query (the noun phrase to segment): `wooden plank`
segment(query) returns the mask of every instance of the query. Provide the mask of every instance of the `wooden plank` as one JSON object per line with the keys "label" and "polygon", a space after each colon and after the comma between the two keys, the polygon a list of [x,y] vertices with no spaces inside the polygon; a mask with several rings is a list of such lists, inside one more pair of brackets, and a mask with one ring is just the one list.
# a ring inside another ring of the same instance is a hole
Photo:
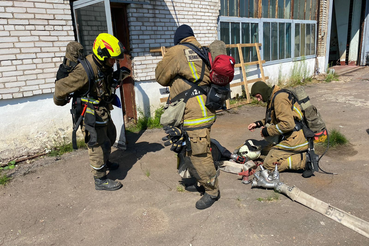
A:
{"label": "wooden plank", "polygon": [[[233,87],[239,86],[244,84],[243,81],[239,81],[241,82],[238,82],[230,84],[231,89]],[[248,84],[252,83],[263,80],[260,78],[254,78],[256,79],[248,80],[247,83]],[[266,80],[270,78],[268,76],[267,75],[265,78]]]}
{"label": "wooden plank", "polygon": [[258,0],[258,18],[262,18],[262,1],[260,0]]}
{"label": "wooden plank", "polygon": [[246,44],[228,44],[227,43],[226,48],[237,48],[238,46],[239,45],[242,47],[254,47],[255,45],[260,46],[261,46],[261,43],[244,43]]}
{"label": "wooden plank", "polygon": [[162,46],[161,49],[161,53],[164,58],[164,56],[165,54],[167,50],[168,49],[164,46]]}
{"label": "wooden plank", "polygon": [[243,81],[242,81],[240,82],[239,82],[231,84],[230,85],[231,89],[233,87],[239,86],[243,84]]}
{"label": "wooden plank", "polygon": [[248,84],[253,83],[258,81],[262,81],[266,82],[265,80],[267,80],[268,79],[269,79],[268,75],[267,77],[264,78],[266,79],[264,80],[263,80],[260,78],[256,78],[248,81]]}
{"label": "wooden plank", "polygon": [[243,78],[244,86],[246,94],[248,104],[250,101],[250,97],[247,85],[246,69],[245,67],[243,54],[242,49],[240,44],[238,44],[238,49],[241,65],[242,76]]}
{"label": "wooden plank", "polygon": [[[259,61],[253,61],[255,62],[250,62],[244,63],[245,66],[258,65],[259,63]],[[238,68],[243,66],[240,64],[235,64],[235,68]],[[265,63],[265,60],[262,60],[261,63]]]}
{"label": "wooden plank", "polygon": [[163,102],[167,102],[168,98],[169,97],[162,97],[161,99],[160,97],[160,102],[163,103]]}
{"label": "wooden plank", "polygon": [[167,50],[171,48],[172,47],[170,47],[160,46],[162,47],[152,48],[150,50],[151,53],[155,53],[162,52],[163,47],[166,51]]}

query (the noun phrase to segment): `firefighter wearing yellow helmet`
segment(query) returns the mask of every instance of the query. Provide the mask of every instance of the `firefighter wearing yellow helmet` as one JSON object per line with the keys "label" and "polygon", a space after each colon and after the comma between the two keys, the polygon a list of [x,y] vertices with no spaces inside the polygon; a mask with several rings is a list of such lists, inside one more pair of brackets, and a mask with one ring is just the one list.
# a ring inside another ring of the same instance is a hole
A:
{"label": "firefighter wearing yellow helmet", "polygon": [[[116,190],[122,187],[122,183],[107,178],[107,171],[119,168],[119,164],[110,162],[109,158],[111,151],[111,147],[114,143],[116,139],[116,129],[109,112],[113,109],[113,104],[117,98],[114,93],[115,84],[113,79],[118,72],[113,72],[113,67],[117,60],[124,58],[125,48],[117,38],[107,33],[102,33],[97,36],[92,48],[93,54],[87,56],[82,60],[63,78],[58,78],[55,84],[54,103],[60,106],[67,105],[71,93],[73,96],[72,107],[71,111],[74,119],[74,130],[77,130],[81,122],[82,130],[88,147],[89,161],[94,177],[96,190]],[[83,118],[82,122],[77,120]]]}

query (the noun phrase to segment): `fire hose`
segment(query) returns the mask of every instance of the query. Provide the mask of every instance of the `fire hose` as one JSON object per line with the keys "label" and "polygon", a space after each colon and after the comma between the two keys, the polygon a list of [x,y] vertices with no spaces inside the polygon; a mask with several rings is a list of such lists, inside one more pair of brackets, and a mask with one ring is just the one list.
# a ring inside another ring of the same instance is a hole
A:
{"label": "fire hose", "polygon": [[368,238],[369,238],[369,223],[355,216],[337,208],[314,197],[302,191],[298,188],[294,186],[289,186],[281,182],[280,181],[279,173],[276,165],[274,172],[270,172],[261,166],[259,172],[255,172],[254,177],[252,181],[252,188],[257,187],[268,188],[272,188],[276,191],[287,196],[292,200],[297,202],[313,210],[318,212],[335,221],[355,231]]}

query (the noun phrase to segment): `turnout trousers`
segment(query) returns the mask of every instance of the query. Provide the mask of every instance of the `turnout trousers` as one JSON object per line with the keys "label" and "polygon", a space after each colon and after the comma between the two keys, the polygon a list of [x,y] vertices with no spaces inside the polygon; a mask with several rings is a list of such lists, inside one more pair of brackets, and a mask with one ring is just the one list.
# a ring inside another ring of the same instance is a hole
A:
{"label": "turnout trousers", "polygon": [[285,150],[281,150],[274,147],[272,147],[264,160],[263,166],[269,170],[274,170],[275,168],[275,163],[281,164],[278,167],[278,171],[293,170],[302,170],[305,168],[306,160],[306,152],[307,151],[298,153],[290,151]]}
{"label": "turnout trousers", "polygon": [[[109,158],[111,151],[111,147],[114,143],[116,139],[116,129],[113,122],[110,118],[106,125],[96,125],[95,129],[97,134],[97,142],[96,146],[92,147],[88,147],[89,160],[93,175],[97,178],[105,177],[107,171],[106,164]],[[84,134],[86,143],[88,142],[89,138],[89,133],[85,131],[83,126],[82,130]]]}
{"label": "turnout trousers", "polygon": [[218,196],[218,190],[219,192],[217,173],[214,164],[210,148],[210,127],[206,128],[194,130],[187,130],[191,145],[191,151],[187,152],[187,156],[189,157],[194,168],[197,174],[190,174],[195,177],[200,184],[204,186],[206,193],[212,196]]}

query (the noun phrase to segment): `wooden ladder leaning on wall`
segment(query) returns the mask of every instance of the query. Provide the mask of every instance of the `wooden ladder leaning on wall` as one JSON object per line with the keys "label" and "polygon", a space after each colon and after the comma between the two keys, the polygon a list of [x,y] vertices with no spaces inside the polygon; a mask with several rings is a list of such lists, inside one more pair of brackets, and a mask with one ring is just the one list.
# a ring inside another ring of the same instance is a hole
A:
{"label": "wooden ladder leaning on wall", "polygon": [[[235,68],[241,68],[242,76],[242,81],[240,82],[232,83],[231,81],[230,87],[242,86],[243,84],[246,93],[247,101],[245,102],[249,103],[251,102],[250,97],[248,86],[248,84],[253,83],[257,81],[261,81],[266,82],[266,80],[270,77],[265,77],[264,73],[263,66],[262,64],[266,61],[261,59],[259,48],[263,44],[259,43],[247,43],[245,44],[229,44],[225,46],[228,48],[237,48],[240,60],[240,63],[235,64]],[[242,49],[242,48],[246,47],[255,47],[257,55],[258,60],[257,61],[249,62],[244,62],[244,59]],[[248,81],[247,79],[246,70],[246,66],[250,66],[253,65],[257,65],[259,66],[260,74],[260,78],[253,79]],[[166,52],[170,47],[166,47],[162,46],[163,47],[150,49],[150,52],[154,53],[155,52],[161,52],[162,56],[164,56]],[[160,102],[165,102],[167,101],[167,97],[163,97],[165,98],[160,98]],[[227,99],[226,104],[227,110],[228,108],[229,110],[230,106],[229,99],[228,101]]]}

